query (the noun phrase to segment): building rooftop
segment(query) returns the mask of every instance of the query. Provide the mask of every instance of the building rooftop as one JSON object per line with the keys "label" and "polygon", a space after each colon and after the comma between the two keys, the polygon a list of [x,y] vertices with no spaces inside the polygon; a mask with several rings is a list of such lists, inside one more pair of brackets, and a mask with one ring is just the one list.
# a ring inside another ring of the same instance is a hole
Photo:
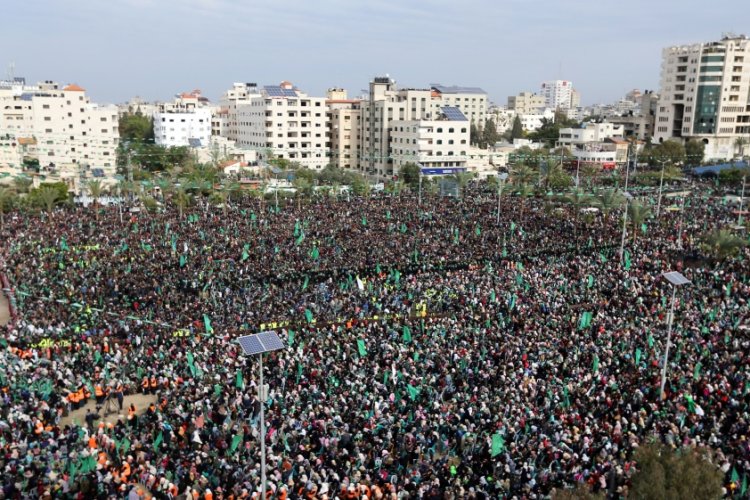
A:
{"label": "building rooftop", "polygon": [[85,92],[85,89],[75,84],[71,84],[63,88],[64,91],[76,91]]}
{"label": "building rooftop", "polygon": [[487,92],[482,89],[478,87],[447,86],[439,84],[431,84],[431,89],[435,91],[439,92],[443,94],[456,94],[460,93],[471,94],[487,94]]}

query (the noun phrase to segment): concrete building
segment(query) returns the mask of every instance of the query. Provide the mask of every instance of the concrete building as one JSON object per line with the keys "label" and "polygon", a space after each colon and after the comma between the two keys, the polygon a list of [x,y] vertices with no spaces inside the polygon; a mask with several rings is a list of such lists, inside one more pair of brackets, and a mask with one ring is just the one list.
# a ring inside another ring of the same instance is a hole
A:
{"label": "concrete building", "polygon": [[139,113],[147,117],[152,118],[155,113],[159,111],[159,103],[151,103],[145,101],[138,96],[136,96],[126,103],[118,105],[118,113],[121,118],[126,113],[134,114]]}
{"label": "concrete building", "polygon": [[529,92],[522,92],[517,95],[508,97],[507,102],[507,109],[514,111],[518,114],[532,114],[544,109],[547,105],[545,96]]}
{"label": "concrete building", "polygon": [[[22,78],[0,84],[0,135],[20,147],[25,144],[26,148],[21,154],[38,158],[41,167],[48,171],[61,171],[94,172],[98,176],[114,176],[116,164],[116,150],[119,139],[117,106],[101,105],[91,102],[84,89],[75,84],[62,87],[55,82],[45,81],[33,86],[26,85]],[[32,156],[31,142],[36,142]]]}
{"label": "concrete building", "polygon": [[637,98],[637,106],[634,110],[618,115],[614,114],[607,116],[607,120],[612,123],[621,125],[623,128],[623,137],[627,138],[634,137],[640,140],[645,140],[653,136],[655,119],[658,97],[654,92],[647,90],[642,93],[638,91],[638,95],[633,98]]}
{"label": "concrete building", "polygon": [[468,156],[470,133],[470,122],[456,106],[446,106],[441,109],[435,120],[395,120],[391,122],[390,149],[393,160],[393,169],[396,174],[402,166],[408,163],[418,163],[427,168],[456,167],[466,167]]}
{"label": "concrete building", "polygon": [[436,83],[430,84],[435,106],[434,114],[440,113],[438,109],[446,106],[458,108],[470,122],[483,126],[484,125],[489,104],[487,94],[483,89],[476,87],[446,86]]}
{"label": "concrete building", "polygon": [[329,152],[327,132],[328,128],[327,118],[326,97],[312,97],[294,87],[290,82],[284,81],[279,85],[262,87],[259,96],[250,98],[249,103],[237,107],[238,131],[239,138],[236,144],[241,148],[255,149],[267,160],[267,153],[279,158],[284,158],[311,169],[322,169],[329,162]]}
{"label": "concrete building", "polygon": [[184,146],[198,147],[209,142],[212,132],[212,110],[206,98],[201,95],[200,91],[196,90],[192,92],[179,94],[172,103],[161,104],[158,111],[154,115],[154,135],[156,144],[173,147]]}
{"label": "concrete building", "polygon": [[256,83],[234,83],[232,87],[225,92],[221,97],[219,101],[219,108],[227,113],[222,118],[223,122],[220,127],[223,131],[222,135],[233,141],[239,141],[239,121],[238,117],[239,109],[244,106],[249,106],[252,99],[262,97]]}
{"label": "concrete building", "polygon": [[657,142],[672,139],[683,141],[694,139],[702,141],[705,145],[705,158],[710,159],[730,159],[738,152],[734,144],[738,138],[747,139],[750,134],[750,41],[745,35],[727,35],[718,41],[663,48],[659,100],[657,108],[654,138]]}
{"label": "concrete building", "polygon": [[623,129],[622,125],[607,122],[599,123],[585,123],[581,128],[564,128],[559,130],[559,138],[557,146],[569,147],[573,145],[602,142],[606,139],[623,139]]}
{"label": "concrete building", "polygon": [[328,111],[328,146],[330,150],[330,163],[340,168],[347,169],[356,168],[360,155],[361,104],[360,100],[347,99],[347,92],[342,89],[328,89],[326,104]]}
{"label": "concrete building", "polygon": [[542,125],[544,119],[554,121],[555,117],[555,110],[546,107],[545,109],[534,113],[530,113],[519,115],[524,131],[534,131],[539,129]]}
{"label": "concrete building", "polygon": [[567,110],[572,107],[578,107],[580,104],[580,96],[575,92],[571,81],[563,80],[554,80],[541,83],[540,94],[545,98],[545,107],[553,109]]}

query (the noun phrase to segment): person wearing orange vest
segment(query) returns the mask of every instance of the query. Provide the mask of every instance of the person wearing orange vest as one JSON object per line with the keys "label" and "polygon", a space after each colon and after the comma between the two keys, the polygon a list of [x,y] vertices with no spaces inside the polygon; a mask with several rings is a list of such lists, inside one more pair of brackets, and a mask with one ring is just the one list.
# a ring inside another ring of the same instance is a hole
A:
{"label": "person wearing orange vest", "polygon": [[103,404],[105,397],[105,393],[100,383],[95,386],[94,392],[95,390],[95,396],[97,405],[99,405]]}
{"label": "person wearing orange vest", "polygon": [[152,393],[156,393],[158,384],[157,381],[156,377],[152,375],[152,376],[150,380],[150,389]]}
{"label": "person wearing orange vest", "polygon": [[148,394],[149,392],[149,380],[147,376],[144,376],[144,377],[141,383],[142,391],[144,394]]}
{"label": "person wearing orange vest", "polygon": [[118,403],[119,409],[121,412],[123,408],[124,396],[124,388],[121,382],[118,382],[114,390],[114,394]]}

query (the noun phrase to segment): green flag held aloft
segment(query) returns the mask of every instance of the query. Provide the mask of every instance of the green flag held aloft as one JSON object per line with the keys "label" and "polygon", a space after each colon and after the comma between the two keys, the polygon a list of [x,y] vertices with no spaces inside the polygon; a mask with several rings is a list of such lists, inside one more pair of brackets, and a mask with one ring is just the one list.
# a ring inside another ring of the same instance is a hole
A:
{"label": "green flag held aloft", "polygon": [[231,452],[235,452],[239,445],[242,441],[244,437],[242,433],[235,435],[232,440],[231,446],[230,448]]}
{"label": "green flag held aloft", "polygon": [[297,237],[295,241],[295,245],[299,245],[304,241],[305,237],[304,232],[300,231],[300,233]]}
{"label": "green flag held aloft", "polygon": [[476,236],[481,236],[481,228],[478,224],[475,229],[475,232]]}
{"label": "green flag held aloft", "polygon": [[291,330],[288,330],[288,343],[291,347],[293,345],[295,336],[295,332]]}
{"label": "green flag held aloft", "polygon": [[592,288],[594,284],[594,279],[592,275],[589,275],[588,278],[588,288]]}
{"label": "green flag held aloft", "polygon": [[693,376],[694,380],[697,380],[700,376],[702,365],[701,361],[695,364]]}
{"label": "green flag held aloft", "polygon": [[319,257],[319,251],[317,247],[318,246],[314,246],[311,251],[309,255],[313,260],[317,260]]}
{"label": "green flag held aloft", "polygon": [[195,377],[197,370],[194,363],[194,358],[192,353],[191,352],[187,352],[186,356],[187,358],[188,366],[190,370],[192,376]]}
{"label": "green flag held aloft", "polygon": [[606,257],[601,251],[599,255],[602,263],[606,263],[608,259]]}
{"label": "green flag held aloft", "polygon": [[500,434],[494,434],[492,437],[491,456],[494,457],[502,453],[505,448],[504,439]]}
{"label": "green flag held aloft", "polygon": [[187,262],[187,258],[185,255],[181,255],[179,260],[179,264],[180,268],[181,268],[185,266]]}
{"label": "green flag held aloft", "polygon": [[157,453],[163,440],[163,436],[162,432],[159,432],[158,436],[156,438],[153,443],[154,449]]}
{"label": "green flag held aloft", "polygon": [[67,244],[66,239],[67,238],[63,237],[60,242],[60,247],[61,251],[65,251],[69,250],[69,248]]}
{"label": "green flag held aloft", "polygon": [[306,308],[305,312],[305,316],[307,323],[312,323],[314,320],[313,316],[310,310]]}
{"label": "green flag held aloft", "polygon": [[412,337],[409,326],[404,325],[403,327],[403,331],[402,338],[404,342],[410,342],[412,341]]}
{"label": "green flag held aloft", "polygon": [[305,279],[302,286],[302,291],[306,290],[307,286],[308,288],[309,281],[309,277],[307,276],[305,276]]}
{"label": "green flag held aloft", "polygon": [[408,384],[407,387],[408,394],[411,400],[415,400],[418,396],[420,392],[420,390],[412,385]]}
{"label": "green flag held aloft", "polygon": [[599,369],[599,359],[598,355],[595,355],[594,358],[592,369],[592,370],[594,373],[598,373]]}
{"label": "green flag held aloft", "polygon": [[367,352],[364,341],[358,338],[357,342],[359,355],[364,358],[367,354]]}
{"label": "green flag held aloft", "polygon": [[245,244],[243,248],[242,254],[241,257],[241,262],[243,262],[248,259],[249,255],[249,251],[248,253],[249,248],[249,244]]}
{"label": "green flag held aloft", "polygon": [[211,321],[208,315],[204,314],[203,317],[205,331],[208,335],[214,332],[214,330],[211,324]]}
{"label": "green flag held aloft", "polygon": [[242,389],[244,386],[243,376],[241,371],[238,371],[236,375],[235,385],[237,389]]}
{"label": "green flag held aloft", "polygon": [[639,366],[642,355],[642,352],[640,348],[637,348],[635,352],[635,363],[636,367]]}
{"label": "green flag held aloft", "polygon": [[367,226],[367,220],[366,216],[362,216],[361,221],[361,222],[363,226]]}
{"label": "green flag held aloft", "polygon": [[578,328],[580,330],[587,328],[591,325],[591,321],[594,315],[590,312],[583,312],[583,313],[580,318]]}
{"label": "green flag held aloft", "polygon": [[625,250],[623,256],[623,266],[625,270],[630,270],[631,266],[631,259],[630,254],[628,250]]}
{"label": "green flag held aloft", "polygon": [[647,227],[646,223],[642,223],[641,225],[641,229],[642,233],[646,234],[647,232]]}

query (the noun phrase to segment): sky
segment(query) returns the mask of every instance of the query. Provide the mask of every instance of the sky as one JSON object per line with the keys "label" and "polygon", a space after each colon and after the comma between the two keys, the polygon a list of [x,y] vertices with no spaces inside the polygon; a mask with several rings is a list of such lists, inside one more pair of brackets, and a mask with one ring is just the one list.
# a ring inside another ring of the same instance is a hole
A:
{"label": "sky", "polygon": [[750,34],[750,0],[738,0],[404,0],[8,0],[0,16],[0,77],[4,77],[9,63],[15,63],[15,76],[25,76],[28,82],[48,80],[82,85],[95,102],[122,103],[137,95],[147,100],[169,100],[178,92],[199,89],[213,101],[235,82],[252,82],[269,86],[287,79],[310,95],[322,96],[329,87],[344,87],[352,98],[359,95],[373,77],[389,75],[400,87],[425,88],[431,83],[482,87],[494,103],[505,104],[508,96],[523,91],[538,91],[543,80],[571,79],[585,105],[616,101],[633,88],[658,89],[661,49],[668,46],[716,40],[727,32]]}

